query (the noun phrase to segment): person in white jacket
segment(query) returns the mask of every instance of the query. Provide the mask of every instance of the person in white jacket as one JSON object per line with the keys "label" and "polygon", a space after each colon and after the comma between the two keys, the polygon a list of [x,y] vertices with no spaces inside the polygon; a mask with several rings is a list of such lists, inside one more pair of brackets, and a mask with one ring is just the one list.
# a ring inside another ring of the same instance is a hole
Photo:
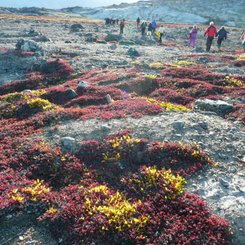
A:
{"label": "person in white jacket", "polygon": [[158,29],[159,34],[160,32],[159,43],[162,44],[162,39],[164,31],[163,25],[161,25]]}

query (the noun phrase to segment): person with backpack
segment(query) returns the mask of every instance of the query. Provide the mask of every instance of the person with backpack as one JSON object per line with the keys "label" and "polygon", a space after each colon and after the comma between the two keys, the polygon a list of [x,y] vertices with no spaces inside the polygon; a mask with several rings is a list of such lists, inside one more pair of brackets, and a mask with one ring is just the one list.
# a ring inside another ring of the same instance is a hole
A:
{"label": "person with backpack", "polygon": [[140,18],[138,17],[136,21],[137,25],[137,29],[139,29],[140,23]]}
{"label": "person with backpack", "polygon": [[122,35],[124,31],[125,23],[125,19],[123,19],[122,21],[121,19],[120,26],[120,34]]}
{"label": "person with backpack", "polygon": [[220,52],[222,42],[227,39],[227,35],[229,32],[224,28],[226,27],[222,26],[217,33],[218,38],[217,43],[218,49]]}
{"label": "person with backpack", "polygon": [[160,46],[162,43],[162,39],[164,31],[163,25],[161,25],[158,29],[159,34],[160,32],[159,41]]}
{"label": "person with backpack", "polygon": [[141,30],[142,38],[145,34],[146,29],[147,25],[147,24],[144,20],[141,25]]}
{"label": "person with backpack", "polygon": [[217,34],[217,30],[215,26],[214,27],[214,22],[210,22],[210,23],[209,27],[206,30],[204,34],[204,37],[207,37],[206,46],[206,51],[209,52],[211,48],[212,42],[215,36],[216,38]]}
{"label": "person with backpack", "polygon": [[196,25],[195,24],[189,34],[189,46],[193,48],[194,49],[196,48],[196,44],[197,38],[198,29]]}
{"label": "person with backpack", "polygon": [[148,27],[147,35],[150,39],[151,38],[153,29],[151,22],[150,24],[149,22]]}
{"label": "person with backpack", "polygon": [[157,24],[155,20],[153,20],[151,24],[152,26],[152,31],[154,34],[157,27]]}
{"label": "person with backpack", "polygon": [[245,53],[245,30],[240,38],[242,42],[242,46],[244,50]]}

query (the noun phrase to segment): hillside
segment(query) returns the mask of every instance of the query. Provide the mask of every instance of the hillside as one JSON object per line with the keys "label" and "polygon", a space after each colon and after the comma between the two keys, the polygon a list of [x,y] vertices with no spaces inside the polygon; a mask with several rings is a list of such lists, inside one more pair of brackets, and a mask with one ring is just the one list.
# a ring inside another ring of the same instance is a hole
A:
{"label": "hillside", "polygon": [[142,19],[151,20],[155,19],[159,21],[174,23],[187,23],[191,24],[198,23],[207,23],[211,20],[214,20],[217,24],[243,27],[245,20],[244,14],[245,10],[245,6],[242,0],[237,1],[235,0],[228,1],[218,0],[214,1],[210,0],[205,1],[199,0],[151,0],[147,1],[140,1],[134,4],[127,4],[115,5],[98,9],[95,13],[94,10],[83,10],[79,14],[93,18],[104,18],[108,17],[119,18],[124,18],[134,20],[139,16]]}
{"label": "hillside", "polygon": [[[0,241],[1,245],[110,244],[163,244],[244,245],[245,219],[244,215],[245,199],[244,148],[245,130],[245,56],[239,40],[242,30],[237,27],[227,27],[229,34],[219,52],[215,40],[210,53],[205,52],[205,39],[202,35],[207,25],[199,25],[197,49],[188,48],[188,36],[192,25],[164,23],[163,45],[158,44],[158,35],[142,37],[134,22],[127,21],[123,36],[119,34],[119,27],[115,25],[105,25],[103,20],[76,17],[83,9],[70,8],[60,11],[42,9],[41,13],[35,12],[32,16],[9,9],[0,15],[1,32],[0,37]],[[144,3],[131,5],[112,6],[106,9],[95,9],[93,16],[117,9],[134,8]],[[182,1],[184,6],[189,1]]]}

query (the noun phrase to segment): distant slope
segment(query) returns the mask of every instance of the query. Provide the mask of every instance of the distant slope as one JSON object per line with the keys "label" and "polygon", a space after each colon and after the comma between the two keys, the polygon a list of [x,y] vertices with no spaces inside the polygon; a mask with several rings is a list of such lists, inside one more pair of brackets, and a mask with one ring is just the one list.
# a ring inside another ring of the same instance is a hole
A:
{"label": "distant slope", "polygon": [[[147,20],[151,20],[155,19],[159,21],[174,23],[201,24],[207,23],[211,20],[214,20],[217,25],[225,25],[241,27],[245,27],[245,0],[171,0],[143,0],[132,4],[124,3],[117,5],[113,5],[105,7],[97,8],[70,7],[59,10],[59,12],[64,12],[73,16],[75,15],[101,19],[109,17],[114,18],[136,20],[137,17]],[[22,8],[18,9],[14,8],[0,8],[0,13],[15,13],[37,15],[54,14],[58,10],[50,10],[42,8]]]}
{"label": "distant slope", "polygon": [[135,20],[138,16],[142,19],[155,19],[161,21],[177,23],[206,23],[213,19],[218,25],[242,26],[245,24],[245,4],[244,0],[195,0],[150,0],[148,1],[139,1],[138,3],[130,4],[125,3],[118,5],[112,5],[107,7],[94,9],[72,9],[72,12],[79,12],[81,15],[94,18],[104,18],[108,17],[119,18],[123,18]]}

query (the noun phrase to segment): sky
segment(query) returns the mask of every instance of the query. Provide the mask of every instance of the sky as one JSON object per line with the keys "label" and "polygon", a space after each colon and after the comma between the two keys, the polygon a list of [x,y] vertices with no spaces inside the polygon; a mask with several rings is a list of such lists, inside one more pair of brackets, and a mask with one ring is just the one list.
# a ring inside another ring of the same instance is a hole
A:
{"label": "sky", "polygon": [[38,7],[55,8],[57,9],[67,7],[75,6],[90,7],[94,7],[105,6],[113,4],[120,4],[121,2],[125,2],[130,3],[137,2],[137,0],[0,0],[0,6],[5,7],[18,7],[16,8],[23,7],[34,7],[32,6]]}

